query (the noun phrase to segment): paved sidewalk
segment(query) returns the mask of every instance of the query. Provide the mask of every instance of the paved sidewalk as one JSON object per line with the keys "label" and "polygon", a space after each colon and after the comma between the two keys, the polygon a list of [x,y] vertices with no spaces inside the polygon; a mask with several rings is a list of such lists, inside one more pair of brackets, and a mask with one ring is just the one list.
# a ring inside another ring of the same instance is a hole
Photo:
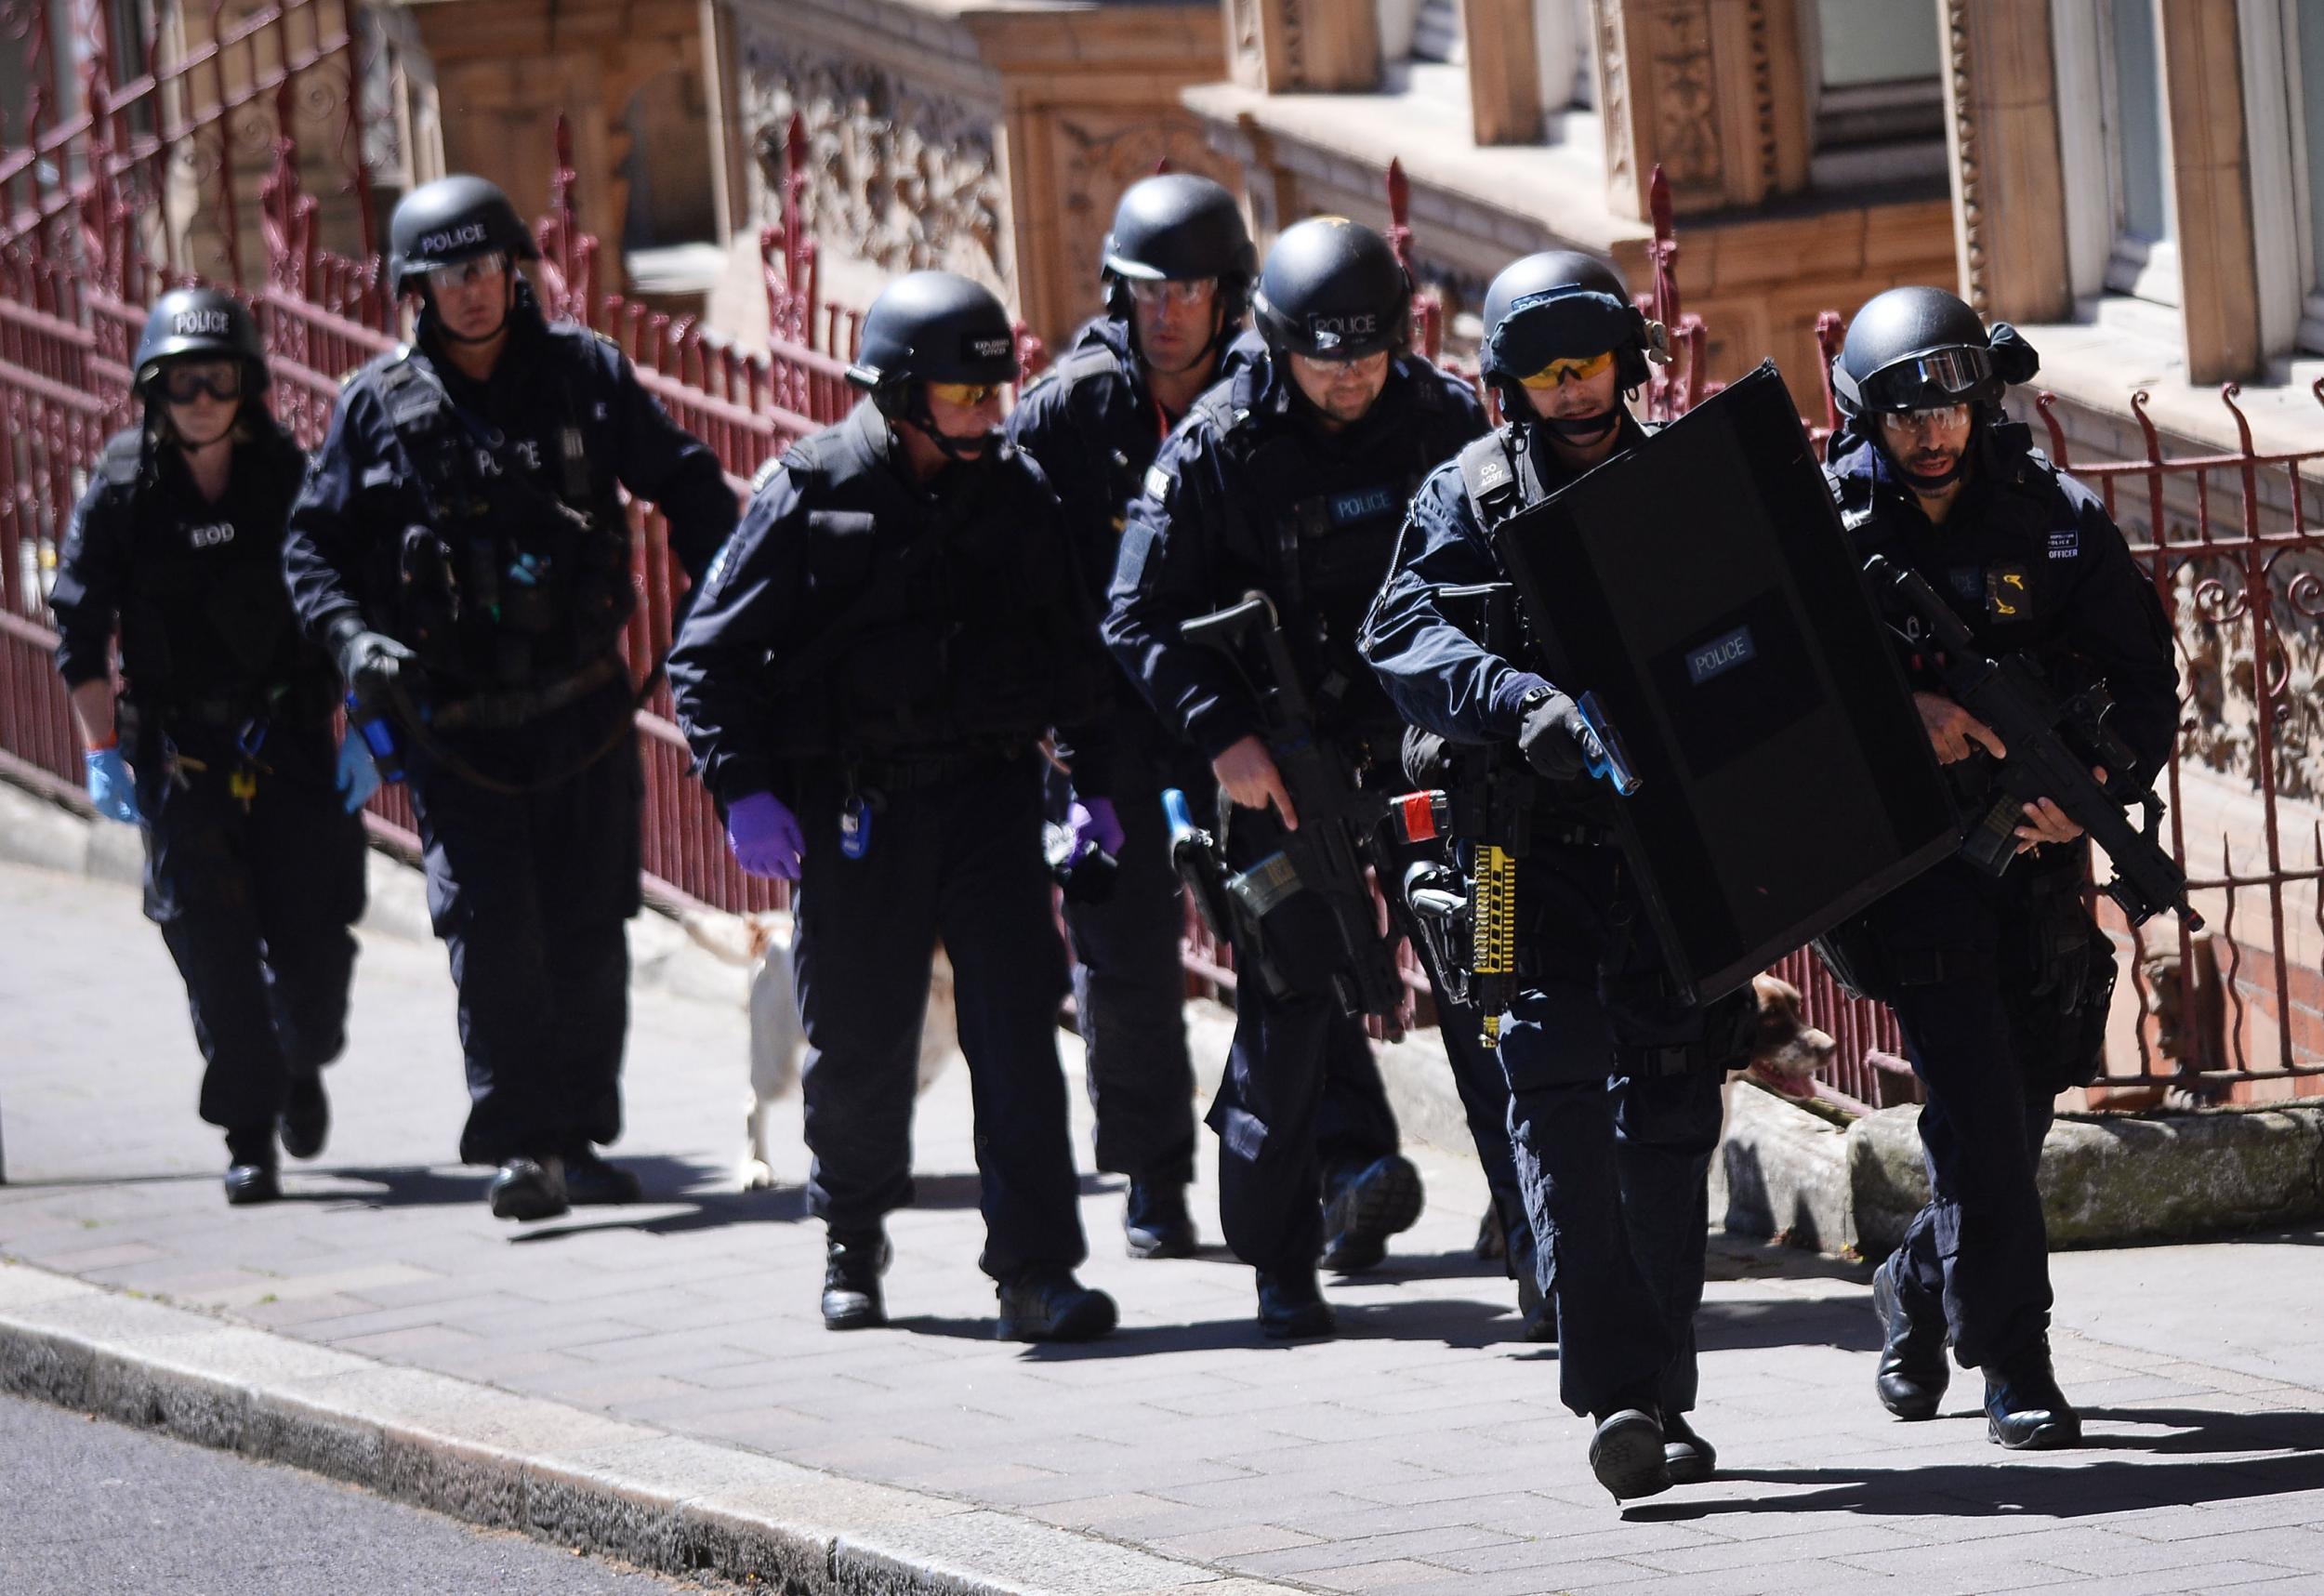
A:
{"label": "paved sidewalk", "polygon": [[197,1067],[177,977],[126,889],[0,865],[0,1103],[10,1181],[0,1192],[0,1254],[299,1339],[889,1484],[939,1494],[1248,1575],[1325,1590],[1496,1593],[2088,1590],[2124,1596],[2277,1582],[2283,1590],[2324,1589],[2324,1254],[2310,1236],[2061,1258],[2061,1379],[2086,1408],[2092,1444],[2076,1453],[2010,1458],[1987,1443],[1967,1386],[1934,1423],[1898,1426],[1870,1398],[1873,1327],[1861,1270],[1738,1245],[1722,1249],[1705,1315],[1702,1430],[1721,1449],[1723,1479],[1617,1511],[1583,1467],[1587,1427],[1557,1405],[1555,1352],[1518,1341],[1510,1286],[1467,1255],[1484,1193],[1473,1164],[1422,1152],[1433,1206],[1376,1277],[1334,1288],[1344,1334],[1331,1343],[1270,1348],[1254,1333],[1249,1273],[1224,1258],[1135,1264],[1120,1255],[1118,1182],[1085,1180],[1084,1217],[1097,1254],[1085,1276],[1121,1300],[1124,1330],[1090,1349],[1029,1349],[990,1341],[991,1287],[972,1268],[979,1237],[963,1072],[950,1071],[920,1106],[920,1206],[893,1219],[892,1329],[836,1338],[819,1327],[820,1231],[801,1219],[795,1101],[786,1107],[775,1194],[733,1193],[745,1075],[742,1016],[654,994],[636,1001],[625,1155],[643,1174],[652,1203],[519,1229],[492,1221],[479,1199],[482,1173],[446,1165],[464,1107],[443,957],[433,944],[366,941],[349,1057],[330,1074],[337,1127],[321,1167],[292,1167],[288,1203],[231,1213],[218,1196],[219,1141],[192,1114]]}

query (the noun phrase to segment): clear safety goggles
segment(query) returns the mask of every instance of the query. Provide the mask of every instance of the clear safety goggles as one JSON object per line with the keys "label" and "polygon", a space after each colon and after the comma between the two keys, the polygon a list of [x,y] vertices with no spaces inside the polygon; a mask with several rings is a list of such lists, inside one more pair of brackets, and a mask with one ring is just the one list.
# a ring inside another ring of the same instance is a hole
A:
{"label": "clear safety goggles", "polygon": [[1882,412],[1880,415],[1881,426],[1887,431],[1900,435],[1912,435],[1927,430],[1945,431],[1968,426],[1970,419],[1970,408],[1965,402],[1952,405],[1924,407],[1908,411]]}
{"label": "clear safety goggles", "polygon": [[1182,309],[1204,308],[1211,303],[1217,292],[1218,280],[1214,277],[1178,279],[1127,279],[1127,285],[1132,300],[1141,307],[1150,309],[1165,306]]}
{"label": "clear safety goggles", "polygon": [[1615,352],[1610,350],[1593,355],[1554,359],[1538,370],[1519,379],[1525,389],[1550,392],[1570,381],[1588,381],[1605,372],[1615,362]]}
{"label": "clear safety goggles", "polygon": [[429,270],[423,279],[431,291],[442,293],[462,289],[477,282],[505,275],[509,267],[509,257],[506,251],[491,251],[456,263]]}
{"label": "clear safety goggles", "polygon": [[222,402],[238,399],[243,392],[244,376],[241,363],[231,361],[206,361],[171,364],[163,369],[157,381],[166,401],[179,404],[191,403],[204,394]]}

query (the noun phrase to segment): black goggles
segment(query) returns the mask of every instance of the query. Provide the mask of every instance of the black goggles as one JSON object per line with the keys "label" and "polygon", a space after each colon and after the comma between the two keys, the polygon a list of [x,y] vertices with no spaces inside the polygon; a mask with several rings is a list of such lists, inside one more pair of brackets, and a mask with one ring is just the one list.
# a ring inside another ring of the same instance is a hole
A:
{"label": "black goggles", "polygon": [[1916,410],[1965,402],[1987,388],[1995,376],[1992,357],[1987,349],[1963,345],[1927,351],[1879,369],[1859,385],[1865,407],[1883,411]]}
{"label": "black goggles", "polygon": [[241,363],[205,363],[165,366],[157,376],[157,384],[167,402],[181,404],[194,402],[202,394],[223,402],[240,398],[244,389],[244,374]]}
{"label": "black goggles", "polygon": [[1519,379],[1544,370],[1554,361],[1578,359],[1603,354],[1637,340],[1636,309],[1612,295],[1573,286],[1553,288],[1518,297],[1490,332],[1485,349],[1485,369]]}

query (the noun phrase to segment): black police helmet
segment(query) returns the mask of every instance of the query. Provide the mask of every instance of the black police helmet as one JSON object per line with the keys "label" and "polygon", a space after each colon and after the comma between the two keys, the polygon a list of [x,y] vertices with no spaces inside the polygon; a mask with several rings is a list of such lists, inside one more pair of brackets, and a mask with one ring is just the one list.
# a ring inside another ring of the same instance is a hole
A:
{"label": "black police helmet", "polygon": [[496,185],[479,176],[461,174],[436,179],[413,190],[398,203],[390,218],[388,270],[390,292],[398,296],[419,287],[417,280],[427,272],[500,250],[521,260],[539,259],[538,248],[508,197]]}
{"label": "black police helmet", "polygon": [[1872,415],[1967,403],[1998,405],[2008,384],[2030,380],[2040,367],[2033,347],[2005,323],[1996,323],[1989,332],[1974,309],[1955,295],[1931,286],[1906,286],[1884,291],[1866,303],[1856,313],[1831,370],[1833,396],[1842,415],[1855,422]]}
{"label": "black police helmet", "polygon": [[133,390],[142,398],[163,365],[176,358],[236,359],[244,363],[244,396],[265,393],[270,375],[258,329],[247,308],[231,295],[210,288],[182,288],[165,293],[152,306],[135,353]]}
{"label": "black police helmet", "polygon": [[1607,260],[1585,252],[1556,249],[1525,257],[1504,269],[1489,285],[1483,308],[1486,339],[1480,357],[1481,374],[1504,396],[1554,360],[1615,352],[1618,387],[1632,390],[1647,381],[1650,358],[1667,359],[1667,336],[1660,323],[1649,322],[1636,307],[1618,270]]}
{"label": "black police helmet", "polygon": [[1019,376],[1014,329],[1006,310],[991,291],[967,278],[944,271],[920,270],[893,281],[878,295],[863,319],[857,360],[847,370],[848,380],[869,390],[884,414],[899,416],[910,413],[913,384],[921,382],[1011,383]]}
{"label": "black police helmet", "polygon": [[1283,231],[1264,259],[1252,302],[1253,321],[1271,350],[1340,361],[1403,348],[1408,336],[1412,288],[1408,277],[1384,238],[1372,230],[1343,217],[1327,216],[1306,219]]}
{"label": "black police helmet", "polygon": [[1257,257],[1233,193],[1213,179],[1191,174],[1161,174],[1133,183],[1120,197],[1103,247],[1102,277],[1106,286],[1108,308],[1116,315],[1128,314],[1125,280],[1179,280],[1214,278],[1240,302],[1257,268]]}

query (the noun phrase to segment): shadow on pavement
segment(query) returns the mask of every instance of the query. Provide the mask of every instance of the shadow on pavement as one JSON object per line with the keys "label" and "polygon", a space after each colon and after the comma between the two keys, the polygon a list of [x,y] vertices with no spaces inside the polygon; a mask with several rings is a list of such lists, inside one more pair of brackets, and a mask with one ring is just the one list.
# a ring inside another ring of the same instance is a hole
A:
{"label": "shadow on pavement", "polygon": [[[1377,1305],[1334,1303],[1340,1339],[1388,1339],[1433,1341],[1468,1350],[1523,1340],[1523,1324],[1512,1312],[1471,1300],[1450,1299]],[[1020,1356],[1034,1361],[1078,1361],[1116,1359],[1232,1349],[1290,1351],[1327,1344],[1327,1339],[1273,1342],[1261,1335],[1254,1316],[1238,1316],[1173,1325],[1124,1326],[1092,1342],[1026,1343]],[[994,1319],[922,1315],[891,1320],[891,1327],[916,1334],[981,1340],[993,1339]]]}
{"label": "shadow on pavement", "polygon": [[[2018,1463],[1997,1448],[1992,1463],[1934,1465],[1886,1470],[1846,1468],[1756,1471],[1722,1467],[1718,1478],[1726,1482],[1822,1487],[1763,1500],[1706,1502],[1659,1501],[1631,1507],[1626,1516],[1640,1522],[1688,1522],[1742,1513],[1852,1512],[1888,1519],[1924,1517],[2042,1517],[2064,1520],[2144,1508],[2193,1506],[2210,1502],[2324,1490],[2324,1414],[2304,1410],[2232,1415],[2183,1408],[2084,1409],[2085,1443],[2078,1451],[2045,1455],[2045,1461]],[[2079,1460],[2091,1453],[2143,1452],[2159,1457],[2216,1456],[2214,1462],[2135,1463],[2112,1459]],[[2167,1426],[2172,1432],[2159,1436],[2105,1432],[2106,1425]]]}
{"label": "shadow on pavement", "polygon": [[1787,1347],[1824,1345],[1848,1351],[1876,1352],[1882,1343],[1877,1322],[1865,1298],[1795,1300],[1706,1301],[1695,1316],[1698,1350],[1705,1352],[1724,1352]]}

